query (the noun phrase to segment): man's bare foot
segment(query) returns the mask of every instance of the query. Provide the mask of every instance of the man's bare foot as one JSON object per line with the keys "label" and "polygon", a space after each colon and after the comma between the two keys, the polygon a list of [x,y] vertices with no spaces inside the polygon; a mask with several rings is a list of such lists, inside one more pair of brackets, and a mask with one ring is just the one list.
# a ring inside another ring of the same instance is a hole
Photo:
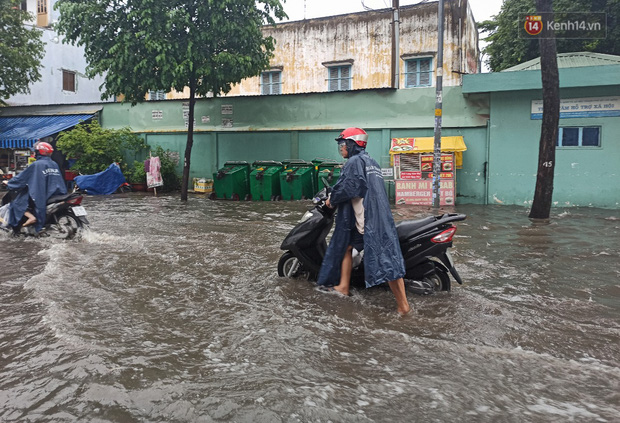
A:
{"label": "man's bare foot", "polygon": [[342,295],[346,296],[350,296],[350,293],[348,289],[344,289],[338,285],[333,287],[335,291],[341,294]]}
{"label": "man's bare foot", "polygon": [[21,226],[25,226],[24,227],[34,224],[37,220],[35,216],[29,213],[25,213],[25,215],[27,218],[26,222]]}
{"label": "man's bare foot", "polygon": [[406,308],[400,309],[402,308],[398,308],[397,310],[399,314],[399,315],[403,316],[411,312],[412,310],[410,306],[408,305],[407,304]]}
{"label": "man's bare foot", "polygon": [[319,291],[331,293],[335,293],[339,295],[347,296],[347,297],[352,295],[347,291],[345,294],[342,289],[338,289],[338,286],[320,286],[318,287]]}

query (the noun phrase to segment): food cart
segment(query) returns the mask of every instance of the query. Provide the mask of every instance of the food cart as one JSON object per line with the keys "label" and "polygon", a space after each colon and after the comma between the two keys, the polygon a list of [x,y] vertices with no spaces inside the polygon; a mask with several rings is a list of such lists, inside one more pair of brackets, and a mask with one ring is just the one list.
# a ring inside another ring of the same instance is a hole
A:
{"label": "food cart", "polygon": [[[434,137],[417,137],[415,138],[393,138],[391,144],[390,155],[394,170],[395,186],[395,198],[396,204],[422,205],[433,205],[432,190],[434,153]],[[462,152],[467,149],[462,136],[448,136],[441,138],[441,150],[440,193],[440,206],[454,205],[456,198],[456,169],[462,168]]]}

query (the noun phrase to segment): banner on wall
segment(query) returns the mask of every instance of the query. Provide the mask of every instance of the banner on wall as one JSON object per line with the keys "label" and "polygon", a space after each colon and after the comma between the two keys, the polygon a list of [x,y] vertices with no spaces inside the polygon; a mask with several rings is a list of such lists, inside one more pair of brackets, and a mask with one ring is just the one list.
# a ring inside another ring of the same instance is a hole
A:
{"label": "banner on wall", "polygon": [[[590,98],[560,99],[560,118],[585,118],[608,117],[616,117],[620,116],[620,97],[594,97]],[[531,104],[531,120],[538,120],[542,119],[543,107],[543,100],[533,100]]]}

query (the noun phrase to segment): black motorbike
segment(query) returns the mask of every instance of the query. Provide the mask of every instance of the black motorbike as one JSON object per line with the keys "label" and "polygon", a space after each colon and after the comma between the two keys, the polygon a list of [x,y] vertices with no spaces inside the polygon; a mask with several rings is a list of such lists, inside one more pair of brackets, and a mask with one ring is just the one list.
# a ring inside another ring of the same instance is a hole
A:
{"label": "black motorbike", "polygon": [[[83,197],[80,193],[75,193],[53,196],[47,201],[46,214],[46,221],[43,229],[40,233],[35,233],[33,225],[25,227],[21,226],[26,220],[25,216],[16,227],[4,226],[1,227],[7,231],[11,231],[14,235],[21,235],[44,236],[59,239],[72,239],[78,234],[80,230],[86,227],[89,223],[86,217],[87,213],[81,204]],[[16,195],[16,191],[8,191],[2,199],[2,206],[9,204]]]}
{"label": "black motorbike", "polygon": [[[451,287],[450,275],[461,285],[462,280],[455,267],[449,251],[456,229],[453,223],[467,219],[465,214],[449,213],[416,220],[402,221],[395,225],[406,267],[405,283],[415,292],[422,295],[430,294],[436,291],[449,291]],[[330,188],[325,180],[326,187],[313,200],[314,207],[304,214],[299,222],[289,233],[282,243],[280,248],[285,251],[278,262],[278,273],[280,277],[305,278],[316,281],[327,246],[326,238],[333,225],[334,210],[325,204]],[[357,255],[354,249],[352,280],[352,286],[364,286],[363,263],[363,251]]]}

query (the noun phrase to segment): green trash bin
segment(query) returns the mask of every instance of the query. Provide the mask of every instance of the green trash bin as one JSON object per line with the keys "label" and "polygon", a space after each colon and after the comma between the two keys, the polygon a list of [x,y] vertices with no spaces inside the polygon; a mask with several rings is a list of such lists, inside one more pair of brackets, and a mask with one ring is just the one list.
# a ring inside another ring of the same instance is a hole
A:
{"label": "green trash bin", "polygon": [[257,201],[270,201],[281,200],[280,175],[284,167],[281,162],[273,161],[257,161],[252,164],[253,169],[250,174],[250,189],[252,200]]}
{"label": "green trash bin", "polygon": [[248,162],[242,161],[227,161],[222,168],[213,174],[213,191],[209,198],[214,199],[226,199],[238,201],[242,199],[246,200],[250,199],[249,180],[249,176],[250,166]]}
{"label": "green trash bin", "polygon": [[333,186],[338,180],[343,166],[343,162],[331,161],[325,161],[318,165],[317,172],[317,191],[321,191],[324,187],[323,178],[325,178],[329,184],[329,186]]}
{"label": "green trash bin", "polygon": [[280,176],[281,194],[283,200],[295,200],[308,199],[312,198],[316,192],[315,179],[315,165],[311,162],[300,160],[288,160],[283,162],[285,167]]}

